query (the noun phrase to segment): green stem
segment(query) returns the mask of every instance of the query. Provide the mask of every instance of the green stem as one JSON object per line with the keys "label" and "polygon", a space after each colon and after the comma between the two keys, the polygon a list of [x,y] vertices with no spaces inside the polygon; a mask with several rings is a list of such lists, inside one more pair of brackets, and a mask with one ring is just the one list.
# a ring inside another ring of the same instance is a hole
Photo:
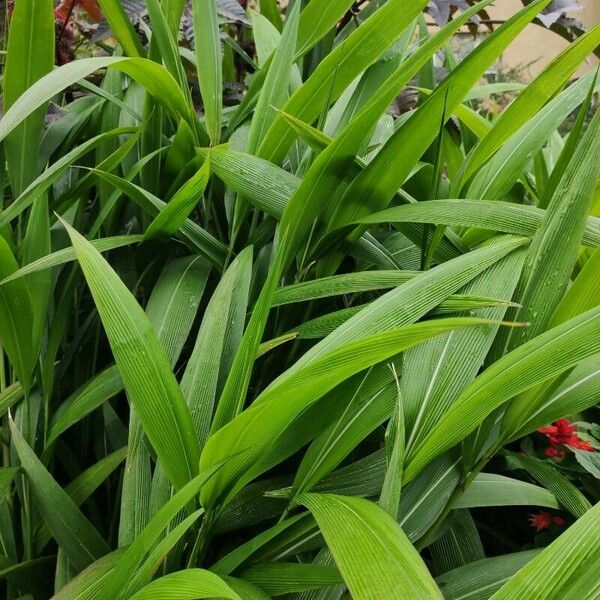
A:
{"label": "green stem", "polygon": [[187,568],[193,568],[198,566],[203,561],[211,539],[211,535],[215,517],[213,512],[207,511],[205,514],[187,563]]}

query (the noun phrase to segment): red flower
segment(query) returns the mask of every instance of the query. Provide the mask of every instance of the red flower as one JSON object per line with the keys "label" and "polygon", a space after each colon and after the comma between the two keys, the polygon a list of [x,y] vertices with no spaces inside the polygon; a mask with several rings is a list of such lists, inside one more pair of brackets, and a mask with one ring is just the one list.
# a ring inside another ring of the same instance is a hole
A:
{"label": "red flower", "polygon": [[563,526],[565,523],[565,519],[558,515],[552,516],[549,512],[545,511],[540,511],[539,513],[531,514],[529,520],[531,526],[535,528],[537,532],[550,528],[553,524],[559,527]]}
{"label": "red flower", "polygon": [[544,435],[548,438],[550,445],[545,451],[545,455],[552,458],[562,459],[565,454],[564,446],[578,449],[584,451],[594,451],[594,447],[588,442],[581,439],[576,432],[577,426],[569,423],[568,419],[560,418],[551,425],[544,427],[538,429],[538,432]]}
{"label": "red flower", "polygon": [[531,514],[529,520],[531,526],[535,528],[538,532],[548,528],[552,525],[552,518],[549,512],[543,511],[538,512],[540,513]]}

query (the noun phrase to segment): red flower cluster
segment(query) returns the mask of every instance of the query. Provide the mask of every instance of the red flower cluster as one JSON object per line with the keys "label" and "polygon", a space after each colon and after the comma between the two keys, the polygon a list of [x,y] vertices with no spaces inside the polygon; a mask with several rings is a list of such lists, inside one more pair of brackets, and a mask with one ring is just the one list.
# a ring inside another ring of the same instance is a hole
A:
{"label": "red flower cluster", "polygon": [[580,438],[575,432],[577,427],[569,423],[567,419],[561,418],[551,425],[538,429],[538,432],[544,435],[548,438],[550,445],[545,451],[545,456],[556,458],[563,458],[565,454],[565,447],[570,447],[585,451],[594,451],[593,446],[588,442]]}
{"label": "red flower cluster", "polygon": [[529,519],[531,527],[535,528],[537,532],[550,528],[553,524],[559,527],[565,525],[565,519],[557,515],[553,516],[546,511],[540,511],[539,513],[531,514]]}

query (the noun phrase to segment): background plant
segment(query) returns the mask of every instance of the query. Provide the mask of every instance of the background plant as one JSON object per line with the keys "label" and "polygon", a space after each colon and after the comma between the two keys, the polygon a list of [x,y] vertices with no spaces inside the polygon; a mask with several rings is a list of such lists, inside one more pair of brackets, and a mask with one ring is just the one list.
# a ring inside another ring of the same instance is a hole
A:
{"label": "background plant", "polygon": [[[108,32],[91,56],[57,55],[57,9],[51,0],[17,1],[12,12],[3,80],[0,267],[0,400],[2,460],[0,471],[0,575],[6,598],[295,598],[299,600],[423,598],[593,598],[597,594],[600,529],[597,405],[600,388],[600,227],[597,183],[600,170],[600,116],[589,117],[600,82],[593,71],[573,82],[573,75],[600,43],[600,26],[582,34],[530,84],[481,84],[484,73],[519,33],[549,6],[549,0],[532,1],[460,61],[452,50],[453,35],[483,12],[491,0],[454,12],[454,19],[430,36],[424,16],[428,1],[373,0],[352,13],[352,0],[294,1],[282,15],[273,0],[241,15],[239,5],[211,0],[147,0],[137,21],[128,2],[98,1]],[[475,110],[482,97],[515,92],[515,98],[502,113],[486,118]],[[401,110],[387,111],[411,82],[418,93]],[[574,111],[578,115],[567,136],[558,131]],[[440,81],[434,70],[440,56],[447,74]]]}

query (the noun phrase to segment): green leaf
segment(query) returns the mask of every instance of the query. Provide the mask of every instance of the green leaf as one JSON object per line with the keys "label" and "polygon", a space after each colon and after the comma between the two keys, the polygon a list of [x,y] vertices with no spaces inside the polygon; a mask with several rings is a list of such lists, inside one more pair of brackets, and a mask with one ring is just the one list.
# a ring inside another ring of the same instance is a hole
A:
{"label": "green leaf", "polygon": [[521,280],[515,296],[523,307],[516,312],[517,318],[530,323],[529,327],[518,333],[512,332],[507,347],[511,349],[545,330],[569,283],[579,250],[587,216],[591,209],[596,181],[600,172],[600,114],[597,114],[577,148],[551,200],[542,224],[532,241],[525,264]]}
{"label": "green leaf", "polygon": [[110,551],[104,540],[80,511],[72,500],[46,470],[22,436],[12,418],[10,424],[12,440],[18,455],[23,470],[26,474],[36,501],[36,506],[40,511],[50,531],[77,571],[81,570]]}
{"label": "green leaf", "polygon": [[162,237],[167,237],[176,233],[182,226],[198,203],[207,186],[210,175],[210,159],[207,159],[199,170],[190,178],[186,181],[183,185],[173,196],[159,213],[148,227],[144,235],[145,240]]}
{"label": "green leaf", "polygon": [[[430,431],[422,444],[415,448],[408,462],[405,474],[407,480],[411,479],[433,458],[462,440],[472,431],[494,410],[518,394],[566,370],[600,351],[600,309],[594,309],[568,321],[540,335],[501,358],[481,374],[468,386],[435,427]],[[512,423],[506,422],[506,430],[511,431]],[[581,343],[585,338],[586,344]]]}
{"label": "green leaf", "polygon": [[[417,161],[437,136],[442,114],[446,120],[487,68],[542,9],[548,4],[550,0],[536,0],[507,21],[492,34],[460,63],[417,111],[397,130],[367,167],[347,189],[338,203],[337,213],[330,221],[336,226],[352,222],[361,216],[384,208],[403,183]],[[368,199],[359,203],[355,202],[355,198]]]}
{"label": "green leaf", "polygon": [[[390,208],[370,215],[359,220],[361,224],[404,223],[416,222],[440,224],[459,227],[475,227],[500,232],[534,237],[548,216],[546,212],[533,206],[519,205],[507,202],[479,200],[458,200],[433,200]],[[600,220],[596,217],[588,217],[582,242],[587,245],[597,246],[600,242]]]}
{"label": "green leaf", "polygon": [[105,555],[90,565],[70,581],[53,596],[51,600],[91,600],[97,597],[97,593],[101,586],[105,578],[115,567],[123,556],[124,550],[120,549]]}
{"label": "green leaf", "polygon": [[247,469],[268,452],[270,446],[294,419],[334,387],[358,372],[394,356],[409,347],[450,329],[484,323],[480,320],[464,319],[447,319],[408,325],[382,333],[363,337],[340,346],[301,368],[297,364],[268,387],[252,405],[227,425],[210,437],[202,453],[201,466],[202,472],[227,457],[232,458],[220,474],[203,489],[203,504],[211,507],[237,491],[253,476]]}
{"label": "green leaf", "polygon": [[34,202],[38,197],[55,183],[73,163],[105,141],[114,137],[137,131],[135,128],[127,127],[104,132],[86,141],[61,157],[33,181],[28,186],[12,203],[0,212],[0,227],[5,225],[20,214]]}
{"label": "green leaf", "polygon": [[560,508],[557,500],[551,492],[541,487],[529,483],[492,473],[479,473],[453,506],[455,508],[474,508],[494,506],[517,506],[521,505],[538,506],[553,508]]}
{"label": "green leaf", "polygon": [[212,145],[218,145],[221,133],[222,117],[222,61],[218,14],[216,0],[192,0],[192,9],[197,68],[201,94],[204,107],[207,128]]}
{"label": "green leaf", "polygon": [[[421,0],[408,4],[400,0],[389,0],[354,32],[321,61],[309,78],[290,98],[284,105],[283,110],[308,123],[313,122],[323,109],[328,101],[335,100],[357,76],[371,64],[398,38],[409,23],[421,12],[427,2]],[[260,155],[275,163],[279,163],[291,145],[295,136],[293,131],[282,117],[278,115],[269,130],[259,150]],[[303,46],[303,39],[299,38],[299,47]],[[365,136],[369,131],[363,131]]]}
{"label": "green leaf", "polygon": [[221,578],[207,570],[199,569],[189,569],[164,576],[154,581],[132,596],[130,600],[194,600],[200,598],[224,598],[234,600],[241,600],[239,595],[232,590]]}
{"label": "green leaf", "polygon": [[92,293],[130,400],[139,416],[144,430],[174,485],[180,488],[197,474],[199,448],[190,414],[155,331],[141,308],[124,284],[92,245],[72,228],[66,225],[74,249]]}
{"label": "green leaf", "polygon": [[107,20],[114,35],[123,49],[126,55],[133,57],[137,57],[144,56],[144,52],[139,39],[123,7],[122,3],[117,0],[99,0],[99,2],[103,15]]}
{"label": "green leaf", "polygon": [[190,409],[200,446],[203,447],[211,429],[218,429],[223,414],[235,413],[236,408],[218,404],[214,422],[215,400],[221,392],[243,333],[247,308],[252,268],[252,248],[248,247],[239,254],[222,277],[206,308],[193,350],[182,378],[181,385],[182,391]]}
{"label": "green leaf", "polygon": [[[554,98],[514,134],[476,174],[464,195],[470,198],[483,198],[491,200],[501,200],[510,194],[511,189],[536,155],[543,149],[549,139],[568,116],[584,101],[594,79],[594,73],[589,73],[572,84]],[[600,81],[596,81],[594,91],[600,90]]]}
{"label": "green leaf", "polygon": [[260,0],[260,11],[277,29],[282,30],[283,24],[277,1],[278,0]]}
{"label": "green leaf", "polygon": [[273,563],[259,563],[241,571],[240,576],[249,581],[271,596],[277,596],[337,585],[344,582],[335,568],[318,565],[275,562]]}
{"label": "green leaf", "polygon": [[502,112],[492,128],[469,156],[463,177],[466,182],[493,154],[498,149],[550,99],[565,85],[578,67],[600,43],[600,25],[587,32],[572,43],[548,65],[536,79],[528,85],[522,93]]}
{"label": "green leaf", "polygon": [[518,465],[523,468],[534,478],[554,495],[559,502],[577,518],[583,516],[591,507],[590,503],[579,489],[564,476],[551,464],[520,454],[510,454],[510,458]]}
{"label": "green leaf", "polygon": [[[465,388],[478,374],[498,333],[498,324],[471,330],[456,331],[432,340],[407,352],[404,358],[400,375],[400,384],[404,400],[406,425],[408,433],[406,444],[408,453],[424,439]],[[511,298],[518,281],[524,260],[525,249],[520,248],[494,264],[460,290],[463,294],[492,295],[507,300]],[[470,313],[497,323],[505,318],[506,305]],[[422,204],[428,204],[436,201],[429,201]]]}
{"label": "green leaf", "polygon": [[[8,44],[3,83],[3,104],[4,112],[8,111],[19,98],[23,99],[25,94],[33,84],[53,69],[55,30],[52,0],[33,0],[15,6],[8,31]],[[29,153],[30,149],[39,147],[47,104],[42,104],[38,109],[32,112],[6,140],[5,145],[6,157],[11,184],[14,196],[18,196],[36,176],[39,168],[36,158]]]}
{"label": "green leaf", "polygon": [[217,465],[214,469],[194,478],[180,490],[160,508],[143,530],[126,550],[118,564],[114,570],[104,583],[98,596],[98,600],[107,600],[111,598],[126,598],[128,586],[131,582],[131,575],[139,566],[160,540],[163,532],[178,514],[183,509],[196,497],[204,484],[211,478],[221,465]]}
{"label": "green leaf", "polygon": [[[227,254],[227,249],[225,245],[190,219],[186,219],[180,228],[182,238],[187,242],[191,249],[201,255],[217,268],[222,270]],[[151,193],[137,185],[115,175],[101,171],[95,171],[97,175],[111,183],[138,204],[144,212],[154,217],[168,205]]]}
{"label": "green leaf", "polygon": [[277,114],[276,110],[282,106],[287,99],[291,71],[294,61],[298,28],[298,21],[300,5],[295,5],[288,17],[287,17],[279,45],[275,51],[261,91],[258,98],[248,135],[247,152],[253,155],[256,151]]}
{"label": "green leaf", "polygon": [[19,471],[19,467],[4,467],[0,469],[0,500],[4,499],[8,493],[10,489],[12,483],[15,477]]}
{"label": "green leaf", "polygon": [[535,549],[484,559],[450,571],[435,579],[440,587],[446,600],[489,600],[491,594],[497,590],[512,576],[539,554],[540,550]]}
{"label": "green leaf", "polygon": [[[68,247],[54,252],[31,262],[22,267],[7,277],[0,281],[0,285],[5,285],[22,277],[71,262],[77,260],[76,255],[72,247]],[[142,235],[131,234],[90,240],[90,244],[100,253],[109,251],[114,249],[139,243],[144,239]]]}
{"label": "green leaf", "polygon": [[597,248],[592,254],[566,292],[563,296],[553,314],[550,322],[551,326],[557,325],[600,304],[600,278],[597,277],[600,267],[600,248]]}
{"label": "green leaf", "polygon": [[[22,279],[0,286],[0,342],[12,365],[24,391],[29,391],[35,359],[35,350],[33,343],[31,325],[33,321],[33,307],[28,287]],[[0,277],[5,278],[18,271],[18,265],[5,239],[0,235]]]}
{"label": "green leaf", "polygon": [[191,126],[195,126],[196,116],[174,79],[164,67],[152,61],[141,58],[111,57],[100,57],[77,60],[64,65],[41,78],[28,89],[27,93],[19,98],[4,115],[0,121],[0,142],[37,109],[58,94],[81,79],[100,69],[107,68],[114,68],[130,76],[146,89],[168,110],[176,116],[185,118]]}
{"label": "green leaf", "polygon": [[443,598],[421,558],[395,521],[384,510],[364,499],[330,495],[306,494],[298,497],[298,502],[308,507],[314,515],[339,569],[352,595],[357,600],[392,598],[398,595],[417,598]]}
{"label": "green leaf", "polygon": [[311,490],[322,478],[334,470],[351,451],[369,434],[391,416],[396,403],[396,389],[389,365],[383,364],[369,370],[353,379],[352,385],[344,386],[333,392],[349,399],[342,414],[321,434],[311,444],[297,470],[294,481],[292,496]]}
{"label": "green leaf", "polygon": [[0,416],[4,416],[10,408],[22,399],[24,395],[24,391],[20,383],[17,382],[3,389],[0,393]]}
{"label": "green leaf", "polygon": [[498,591],[492,596],[493,600],[515,600],[541,598],[552,600],[570,596],[585,598],[593,597],[597,589],[598,581],[596,568],[600,560],[600,504],[597,504],[585,514],[563,534],[529,562]]}

